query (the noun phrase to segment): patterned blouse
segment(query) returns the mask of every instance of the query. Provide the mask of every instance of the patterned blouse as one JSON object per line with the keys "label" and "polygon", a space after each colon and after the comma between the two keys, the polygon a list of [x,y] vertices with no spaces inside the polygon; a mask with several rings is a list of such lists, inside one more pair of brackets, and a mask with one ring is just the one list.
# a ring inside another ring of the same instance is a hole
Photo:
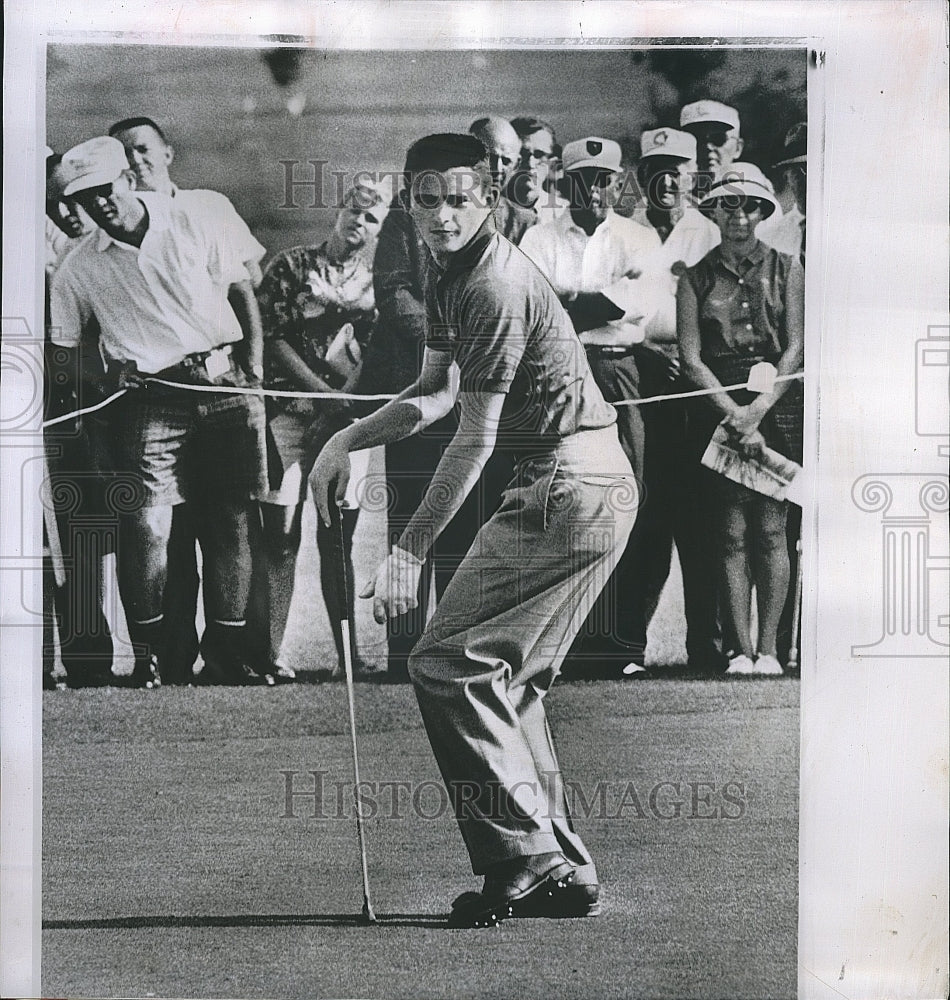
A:
{"label": "patterned blouse", "polygon": [[[265,338],[265,385],[269,388],[294,390],[300,388],[285,372],[269,348],[278,340],[284,340],[318,376],[333,384],[339,379],[323,361],[336,334],[345,323],[352,323],[357,341],[364,351],[370,338],[376,316],[373,288],[371,260],[365,252],[358,253],[341,264],[334,264],[327,258],[325,243],[318,247],[297,247],[279,253],[269,264],[257,293]],[[280,412],[312,413],[310,401],[287,398],[268,399]]]}

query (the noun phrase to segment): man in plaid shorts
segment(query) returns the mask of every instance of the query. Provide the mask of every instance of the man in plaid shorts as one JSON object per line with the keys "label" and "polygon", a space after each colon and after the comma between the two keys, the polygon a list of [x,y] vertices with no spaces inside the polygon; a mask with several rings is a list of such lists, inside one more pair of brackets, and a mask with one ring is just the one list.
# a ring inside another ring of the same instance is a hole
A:
{"label": "man in plaid shorts", "polygon": [[[246,683],[260,680],[242,661],[243,629],[251,571],[248,530],[252,496],[264,488],[264,401],[254,396],[207,391],[213,387],[258,387],[263,341],[257,308],[243,309],[240,321],[228,301],[229,289],[248,283],[248,274],[225,231],[208,214],[188,212],[166,196],[136,190],[122,144],[113,137],[97,137],[72,148],[63,156],[64,194],[73,196],[101,229],[83,239],[57,273],[51,291],[52,341],[68,348],[78,346],[83,330],[93,319],[98,323],[100,346],[116,385],[131,390],[109,407],[111,444],[117,471],[130,475],[134,495],[112,498],[119,520],[118,577],[132,641],[136,648],[133,683],[142,687],[156,684],[168,544],[174,506],[196,498],[213,511],[205,555],[205,583],[209,616],[201,646],[207,668],[219,681]],[[190,387],[182,389],[144,382],[147,375]]]}

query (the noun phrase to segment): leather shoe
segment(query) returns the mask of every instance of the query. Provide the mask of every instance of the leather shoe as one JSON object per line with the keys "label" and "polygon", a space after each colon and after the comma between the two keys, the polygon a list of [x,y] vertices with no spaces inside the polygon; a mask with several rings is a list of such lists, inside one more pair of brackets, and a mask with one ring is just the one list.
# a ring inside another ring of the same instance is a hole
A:
{"label": "leather shoe", "polygon": [[575,868],[559,851],[516,858],[497,864],[487,873],[481,893],[465,893],[456,899],[448,919],[449,928],[467,928],[497,926],[505,918],[520,916],[531,900],[553,898],[569,886],[575,875]]}
{"label": "leather shoe", "polygon": [[143,689],[151,689],[159,687],[161,683],[156,656],[153,654],[144,658],[136,658],[132,672],[128,679],[128,687]]}
{"label": "leather shoe", "polygon": [[514,916],[524,918],[550,918],[554,919],[597,916],[601,913],[600,894],[600,886],[596,883],[579,884],[573,881],[554,893],[534,893],[514,905]]}

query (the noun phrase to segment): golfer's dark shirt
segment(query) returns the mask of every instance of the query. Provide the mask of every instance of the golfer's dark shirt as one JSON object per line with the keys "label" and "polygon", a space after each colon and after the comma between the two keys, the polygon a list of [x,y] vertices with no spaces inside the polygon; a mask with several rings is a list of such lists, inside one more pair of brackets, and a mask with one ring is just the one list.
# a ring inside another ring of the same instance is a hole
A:
{"label": "golfer's dark shirt", "polygon": [[500,392],[506,394],[495,448],[523,455],[548,450],[563,438],[583,430],[606,427],[616,423],[616,411],[604,399],[590,373],[586,353],[554,291],[536,266],[514,245],[499,235],[489,219],[474,240],[454,257],[435,286],[431,303],[426,345],[439,351],[452,351],[460,368],[462,392]]}

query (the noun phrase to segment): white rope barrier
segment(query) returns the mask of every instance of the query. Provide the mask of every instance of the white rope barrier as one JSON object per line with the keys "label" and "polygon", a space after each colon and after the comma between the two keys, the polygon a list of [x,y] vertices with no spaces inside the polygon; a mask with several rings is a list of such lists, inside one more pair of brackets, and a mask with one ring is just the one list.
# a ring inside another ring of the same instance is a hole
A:
{"label": "white rope barrier", "polygon": [[[144,381],[169,387],[199,392],[252,395],[263,397],[358,401],[387,401],[395,398],[395,394],[359,394],[340,392],[315,392],[222,386],[184,384],[148,376]],[[752,388],[747,382],[735,385],[689,391],[613,402],[613,406],[640,406],[667,401],[678,400]],[[103,409],[127,392],[140,390],[121,389],[97,404],[49,419],[42,423],[43,429]],[[775,382],[804,379],[804,372],[775,376]]]}

